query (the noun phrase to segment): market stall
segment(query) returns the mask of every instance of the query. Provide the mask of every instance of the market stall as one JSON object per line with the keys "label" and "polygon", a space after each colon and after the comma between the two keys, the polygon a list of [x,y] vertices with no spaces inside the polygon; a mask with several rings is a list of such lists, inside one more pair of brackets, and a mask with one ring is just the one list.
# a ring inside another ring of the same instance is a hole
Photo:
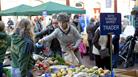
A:
{"label": "market stall", "polygon": [[8,9],[4,10],[3,9],[0,13],[0,16],[28,16],[28,13],[24,12],[27,11],[29,9],[34,8],[28,5],[23,4],[18,6]]}
{"label": "market stall", "polygon": [[86,12],[87,11],[78,8],[72,7],[57,3],[53,2],[48,2],[34,7],[33,7],[26,5],[23,4],[9,9],[3,10],[0,12],[0,16],[36,16],[40,15],[41,16],[44,10],[45,11],[47,12],[47,15],[52,15],[50,14],[64,12],[75,14],[85,14]]}
{"label": "market stall", "polygon": [[96,66],[89,68],[83,65],[74,65],[70,63],[65,62],[61,57],[55,57],[57,58],[50,57],[46,57],[48,58],[42,58],[44,59],[41,58],[37,59],[36,63],[33,69],[32,68],[34,76],[35,77],[110,77],[111,75],[110,76],[110,71],[108,70],[104,70],[101,68],[99,68]]}
{"label": "market stall", "polygon": [[24,13],[28,13],[30,15],[34,15],[32,16],[39,15],[43,15],[41,14],[45,11],[47,14],[48,15],[52,15],[50,14],[57,13],[64,12],[72,14],[85,14],[86,12],[87,11],[77,8],[68,6],[54,2],[50,2],[52,1],[45,3],[44,3],[40,5],[39,5],[27,10],[28,11],[21,12]]}

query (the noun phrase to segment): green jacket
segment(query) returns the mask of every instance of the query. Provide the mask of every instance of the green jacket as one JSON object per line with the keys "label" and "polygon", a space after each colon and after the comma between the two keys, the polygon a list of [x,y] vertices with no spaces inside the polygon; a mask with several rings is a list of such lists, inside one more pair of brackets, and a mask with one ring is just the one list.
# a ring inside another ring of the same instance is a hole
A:
{"label": "green jacket", "polygon": [[4,32],[0,32],[0,63],[3,63],[6,51],[8,47],[9,45],[10,47],[10,37]]}
{"label": "green jacket", "polygon": [[12,63],[12,67],[17,68],[19,68],[21,72],[21,76],[24,77],[26,77],[27,74],[30,69],[32,69],[33,65],[34,65],[34,61],[32,57],[32,53],[34,50],[34,46],[32,41],[27,37],[23,37],[23,38],[17,34],[13,34],[11,38],[11,53]]}

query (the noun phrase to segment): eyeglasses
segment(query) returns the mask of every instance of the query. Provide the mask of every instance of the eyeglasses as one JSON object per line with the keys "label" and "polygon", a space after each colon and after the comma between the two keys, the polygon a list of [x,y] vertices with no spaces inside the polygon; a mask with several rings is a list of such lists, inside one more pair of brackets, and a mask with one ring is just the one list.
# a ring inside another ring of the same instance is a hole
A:
{"label": "eyeglasses", "polygon": [[67,22],[59,22],[57,23],[64,24],[69,23]]}

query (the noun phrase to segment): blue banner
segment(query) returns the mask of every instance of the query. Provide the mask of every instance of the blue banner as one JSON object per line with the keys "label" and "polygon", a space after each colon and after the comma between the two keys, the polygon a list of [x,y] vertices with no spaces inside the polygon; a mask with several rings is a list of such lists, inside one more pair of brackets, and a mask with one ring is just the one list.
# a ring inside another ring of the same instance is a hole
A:
{"label": "blue banner", "polygon": [[121,34],[121,14],[119,13],[101,13],[100,16],[100,25],[101,35],[107,35],[108,33],[117,34]]}

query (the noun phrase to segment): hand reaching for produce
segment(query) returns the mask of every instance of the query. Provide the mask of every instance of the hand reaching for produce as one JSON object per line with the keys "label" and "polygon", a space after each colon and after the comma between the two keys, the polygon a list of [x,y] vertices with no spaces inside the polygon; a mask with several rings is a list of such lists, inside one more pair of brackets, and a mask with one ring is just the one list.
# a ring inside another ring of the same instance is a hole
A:
{"label": "hand reaching for produce", "polygon": [[41,39],[37,42],[40,43],[42,44],[44,41],[44,39]]}

